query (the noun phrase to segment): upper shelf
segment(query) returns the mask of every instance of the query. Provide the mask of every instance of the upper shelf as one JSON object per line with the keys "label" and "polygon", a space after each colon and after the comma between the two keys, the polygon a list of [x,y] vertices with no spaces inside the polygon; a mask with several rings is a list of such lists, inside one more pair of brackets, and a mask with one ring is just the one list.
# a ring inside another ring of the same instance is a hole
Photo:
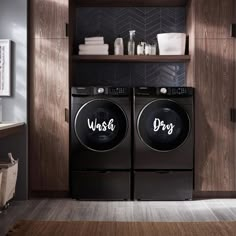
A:
{"label": "upper shelf", "polygon": [[96,6],[101,7],[105,6],[110,7],[117,6],[124,7],[128,6],[139,7],[146,7],[150,6],[161,7],[175,7],[186,6],[188,1],[189,0],[75,0],[77,5],[80,6]]}
{"label": "upper shelf", "polygon": [[157,63],[175,63],[186,62],[190,61],[190,56],[188,55],[183,55],[177,56],[173,55],[157,56],[140,56],[134,55],[136,56],[130,56],[126,55],[122,56],[111,55],[107,56],[94,55],[84,56],[75,55],[72,57],[73,61],[84,62],[116,62],[120,63],[125,62],[134,62],[139,63],[137,62],[144,63],[152,63],[150,62]]}

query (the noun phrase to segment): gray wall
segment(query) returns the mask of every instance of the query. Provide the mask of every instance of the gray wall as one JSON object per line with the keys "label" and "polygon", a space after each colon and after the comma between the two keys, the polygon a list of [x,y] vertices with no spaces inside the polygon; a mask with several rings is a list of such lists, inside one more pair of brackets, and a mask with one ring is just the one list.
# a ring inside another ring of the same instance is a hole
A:
{"label": "gray wall", "polygon": [[[27,122],[27,0],[0,0],[0,39],[9,39],[13,41],[12,50],[12,96],[10,97],[2,98],[2,116],[3,121],[23,122]],[[17,199],[27,199],[27,188],[28,184],[27,175],[28,170],[27,155],[27,133],[25,129],[24,133],[20,134],[0,140],[0,157],[1,159],[6,157],[7,152],[11,151],[15,157],[19,159],[19,171],[17,187]]]}

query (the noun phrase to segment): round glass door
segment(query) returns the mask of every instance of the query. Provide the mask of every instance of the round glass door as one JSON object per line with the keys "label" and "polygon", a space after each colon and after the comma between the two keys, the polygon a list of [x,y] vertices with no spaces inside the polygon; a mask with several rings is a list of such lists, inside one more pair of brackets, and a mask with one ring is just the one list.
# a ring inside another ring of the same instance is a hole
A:
{"label": "round glass door", "polygon": [[89,102],[84,105],[79,109],[75,118],[74,126],[76,135],[80,142],[87,148],[94,151],[98,151],[102,152],[104,151],[108,151],[116,147],[122,142],[126,135],[128,127],[128,120],[123,110],[118,105],[113,102],[103,99],[97,99]]}
{"label": "round glass door", "polygon": [[180,107],[176,102],[169,100],[161,100],[161,99],[152,102],[145,106],[140,113],[138,117],[137,127],[139,135],[141,139],[146,145],[155,150],[160,151],[169,151],[175,149],[184,143],[189,134],[190,128],[190,120],[188,115],[183,108]]}

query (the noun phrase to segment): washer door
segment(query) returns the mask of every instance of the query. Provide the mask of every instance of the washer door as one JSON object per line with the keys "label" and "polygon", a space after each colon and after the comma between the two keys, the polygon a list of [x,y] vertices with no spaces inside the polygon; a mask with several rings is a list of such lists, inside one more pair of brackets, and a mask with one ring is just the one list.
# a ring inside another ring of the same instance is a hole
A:
{"label": "washer door", "polygon": [[84,105],[79,109],[75,118],[74,125],[76,135],[80,142],[88,149],[101,152],[108,151],[115,148],[122,142],[126,135],[128,128],[128,121],[127,117],[121,107],[114,103],[108,100],[102,99],[97,99],[89,102]]}
{"label": "washer door", "polygon": [[167,100],[159,99],[161,100],[156,100],[150,103],[143,108],[138,117],[137,128],[139,135],[141,139],[146,145],[155,150],[160,151],[169,151],[175,149],[184,143],[190,131],[190,120],[188,115],[183,108],[182,108],[175,102],[171,100]]}

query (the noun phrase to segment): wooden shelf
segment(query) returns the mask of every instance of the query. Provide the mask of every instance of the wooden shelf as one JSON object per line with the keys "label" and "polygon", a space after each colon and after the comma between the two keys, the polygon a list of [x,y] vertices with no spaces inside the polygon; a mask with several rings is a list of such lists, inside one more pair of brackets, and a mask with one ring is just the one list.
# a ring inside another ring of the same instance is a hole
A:
{"label": "wooden shelf", "polygon": [[5,124],[0,124],[0,138],[2,138],[19,133],[23,131],[25,126],[25,123],[9,123]]}
{"label": "wooden shelf", "polygon": [[73,61],[78,62],[98,62],[96,63],[103,62],[112,62],[121,63],[126,62],[145,63],[180,63],[188,62],[190,61],[190,57],[189,55],[185,55],[175,56],[177,55],[169,56],[136,56],[138,55],[133,56],[129,56],[127,55],[123,56],[107,55],[109,56],[93,55],[84,56],[80,55],[75,55],[73,56],[72,57]]}
{"label": "wooden shelf", "polygon": [[159,7],[177,7],[186,6],[188,1],[189,0],[75,0],[77,5],[77,6],[100,7],[117,7],[115,6],[122,7],[152,7],[150,6]]}

